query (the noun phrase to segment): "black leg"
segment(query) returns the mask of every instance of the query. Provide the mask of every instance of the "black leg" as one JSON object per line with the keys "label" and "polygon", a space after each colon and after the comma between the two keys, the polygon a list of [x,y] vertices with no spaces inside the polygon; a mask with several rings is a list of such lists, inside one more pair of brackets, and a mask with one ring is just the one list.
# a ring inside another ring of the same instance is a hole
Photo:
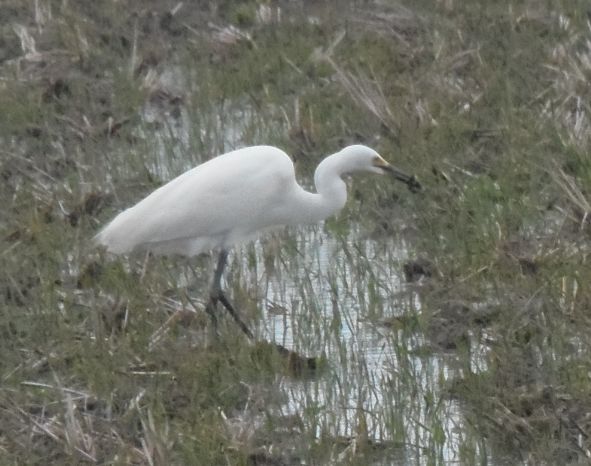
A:
{"label": "black leg", "polygon": [[211,289],[210,292],[210,300],[206,308],[206,312],[212,317],[213,324],[217,326],[217,318],[215,315],[215,311],[219,300],[222,303],[226,309],[233,318],[243,332],[252,340],[254,336],[246,324],[242,320],[237,312],[229,300],[224,293],[221,287],[221,280],[228,256],[228,251],[222,249],[218,258],[218,263],[215,271]]}
{"label": "black leg", "polygon": [[253,340],[254,336],[246,324],[242,320],[224,293],[220,291],[219,299],[241,329],[245,333],[249,339]]}
{"label": "black leg", "polygon": [[218,257],[218,261],[215,272],[214,271],[214,276],[212,284],[212,289],[213,293],[221,291],[221,280],[227,261],[228,251],[222,249]]}

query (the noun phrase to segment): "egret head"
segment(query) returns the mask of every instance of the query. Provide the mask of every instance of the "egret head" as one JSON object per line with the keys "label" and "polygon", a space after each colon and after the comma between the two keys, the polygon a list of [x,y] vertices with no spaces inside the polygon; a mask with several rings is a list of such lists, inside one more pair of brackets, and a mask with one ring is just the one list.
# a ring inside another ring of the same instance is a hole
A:
{"label": "egret head", "polygon": [[340,153],[347,157],[351,172],[356,171],[363,171],[380,174],[389,174],[395,178],[405,183],[412,192],[420,191],[422,187],[415,177],[407,174],[394,167],[381,157],[375,150],[363,145],[351,145],[341,150]]}

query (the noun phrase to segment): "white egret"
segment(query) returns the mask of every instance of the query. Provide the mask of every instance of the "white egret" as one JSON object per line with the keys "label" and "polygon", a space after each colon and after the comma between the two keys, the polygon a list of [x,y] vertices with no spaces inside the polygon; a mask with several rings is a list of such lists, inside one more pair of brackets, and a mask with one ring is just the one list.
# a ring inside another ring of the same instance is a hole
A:
{"label": "white egret", "polygon": [[390,165],[375,151],[363,145],[351,145],[324,159],[317,167],[314,178],[317,193],[307,192],[296,182],[294,166],[288,155],[280,149],[269,146],[257,146],[244,148],[220,155],[184,173],[156,190],[135,205],[120,213],[95,236],[95,241],[112,253],[121,254],[139,250],[160,254],[177,254],[192,256],[215,249],[220,251],[213,279],[207,311],[215,321],[215,308],[220,300],[244,332],[252,339],[252,334],[223,292],[221,281],[230,246],[253,239],[262,232],[279,226],[316,223],[339,211],[345,204],[347,196],[346,185],[341,177],[355,172],[388,173],[407,184],[412,191],[420,190],[420,186],[414,177],[409,176]]}

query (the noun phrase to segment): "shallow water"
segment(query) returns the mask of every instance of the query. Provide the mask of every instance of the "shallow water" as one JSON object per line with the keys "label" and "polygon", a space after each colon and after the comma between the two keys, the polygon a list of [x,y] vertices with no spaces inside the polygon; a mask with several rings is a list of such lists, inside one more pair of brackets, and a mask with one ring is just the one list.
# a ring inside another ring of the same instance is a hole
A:
{"label": "shallow water", "polygon": [[[458,404],[442,396],[442,386],[461,369],[453,354],[418,355],[426,342],[420,334],[402,329],[388,328],[380,323],[397,316],[415,316],[420,313],[421,303],[414,289],[402,282],[402,264],[409,255],[407,244],[395,238],[367,239],[360,229],[354,229],[345,237],[336,237],[326,233],[321,225],[281,234],[253,245],[251,258],[243,263],[240,273],[246,288],[259,290],[258,298],[264,311],[257,330],[257,338],[277,343],[306,356],[326,356],[330,370],[319,378],[302,381],[283,378],[278,385],[287,397],[281,415],[299,415],[307,429],[320,437],[351,439],[361,436],[377,446],[385,447],[384,464],[424,464],[435,459],[448,463],[460,461],[460,450],[466,441],[462,417]],[[276,258],[269,258],[267,251],[278,247],[282,249]],[[482,367],[483,360],[481,353],[474,365]]]}
{"label": "shallow water", "polygon": [[[404,262],[412,256],[411,247],[401,238],[394,236],[374,239],[362,225],[349,225],[347,234],[333,234],[322,224],[279,231],[233,251],[226,276],[228,289],[237,284],[252,295],[262,313],[255,331],[257,340],[276,343],[307,357],[326,357],[329,369],[319,377],[297,380],[284,376],[276,382],[285,399],[278,415],[299,417],[308,432],[313,432],[317,438],[330,438],[347,442],[364,439],[383,452],[373,464],[448,464],[466,461],[466,457],[488,464],[506,464],[490,458],[484,440],[465,424],[459,404],[444,395],[445,384],[469,365],[472,372],[486,369],[486,348],[472,338],[469,361],[452,353],[423,351],[430,344],[421,333],[404,325],[391,327],[383,324],[398,318],[412,320],[420,319],[421,303],[415,284],[404,284],[402,269]],[[162,155],[151,168],[165,180],[209,158],[188,159],[200,153],[193,146],[217,147],[219,153],[245,145],[245,141],[273,140],[268,136],[278,129],[258,120],[257,113],[248,106],[237,104],[211,108],[197,119],[183,112],[176,120],[148,106],[144,114],[145,123],[164,122],[164,128],[153,133]]]}

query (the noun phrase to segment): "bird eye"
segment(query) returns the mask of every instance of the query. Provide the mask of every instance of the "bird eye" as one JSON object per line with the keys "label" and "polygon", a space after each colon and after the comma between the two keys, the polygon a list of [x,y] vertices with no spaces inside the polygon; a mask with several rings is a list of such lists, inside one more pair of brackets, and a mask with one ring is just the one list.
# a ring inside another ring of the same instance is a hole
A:
{"label": "bird eye", "polygon": [[384,170],[387,171],[390,169],[389,165],[384,159],[379,156],[377,156],[373,158],[372,163],[373,166]]}

